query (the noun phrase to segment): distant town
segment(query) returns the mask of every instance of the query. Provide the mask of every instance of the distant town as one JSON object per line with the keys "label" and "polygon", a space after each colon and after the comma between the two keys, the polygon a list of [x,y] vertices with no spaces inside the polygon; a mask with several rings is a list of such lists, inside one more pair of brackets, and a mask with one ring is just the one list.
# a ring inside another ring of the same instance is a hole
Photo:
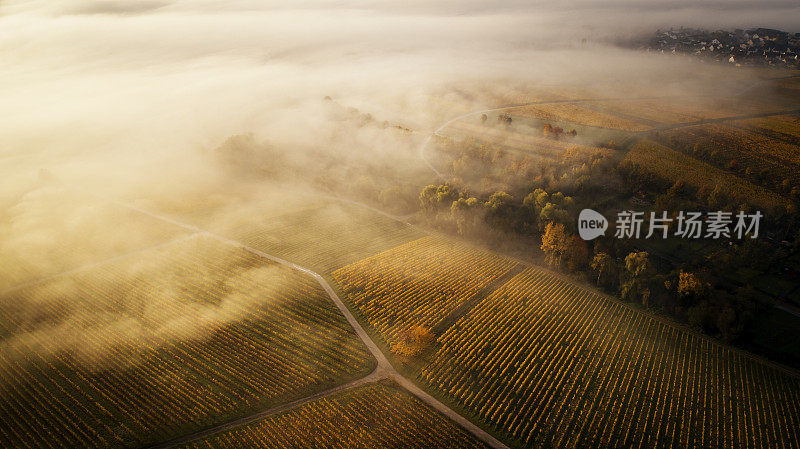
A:
{"label": "distant town", "polygon": [[637,43],[638,47],[651,51],[655,51],[696,55],[700,57],[742,66],[764,65],[788,68],[800,68],[800,33],[790,33],[773,29],[761,28],[747,30],[737,29],[733,31],[718,30],[710,31],[687,28],[659,30],[653,35]]}

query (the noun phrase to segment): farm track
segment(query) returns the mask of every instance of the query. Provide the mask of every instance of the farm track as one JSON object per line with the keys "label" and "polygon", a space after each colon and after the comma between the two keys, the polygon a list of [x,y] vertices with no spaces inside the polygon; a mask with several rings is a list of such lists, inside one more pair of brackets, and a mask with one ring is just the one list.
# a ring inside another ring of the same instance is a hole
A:
{"label": "farm track", "polygon": [[[421,389],[414,383],[397,372],[385,356],[345,305],[327,281],[318,273],[288,261],[268,254],[227,238],[209,233],[198,228],[115,200],[102,198],[147,215],[206,235],[307,274],[315,278],[334,302],[378,363],[374,371],[365,377],[280,406],[275,407],[217,426],[192,434],[181,437],[150,447],[154,449],[166,448],[194,441],[277,414],[337,393],[388,378],[393,380],[427,404],[457,423],[466,430],[492,447],[509,449],[508,447]],[[614,101],[616,98],[540,101],[508,105],[470,112],[458,116],[447,121],[434,130],[422,143],[419,150],[419,156],[428,167],[440,178],[445,178],[425,157],[425,150],[434,136],[453,123],[465,118],[485,113],[496,112],[530,105],[563,103],[570,104],[577,104],[601,101]],[[795,110],[745,115],[658,126],[646,131],[630,133],[634,136],[648,135],[653,132],[712,123],[722,123],[733,120],[767,117],[777,115],[800,113],[800,109]],[[361,206],[390,218],[407,224],[413,214],[402,216],[393,215],[359,202],[337,197],[328,198]],[[452,313],[451,316],[460,316],[468,312],[478,300],[469,302]],[[665,97],[644,97],[639,99],[656,99]],[[480,300],[485,294],[480,294],[475,296]]]}
{"label": "farm track", "polygon": [[448,328],[462,317],[470,312],[477,304],[518,274],[523,271],[526,266],[520,263],[497,279],[493,281],[483,289],[474,295],[454,310],[440,322],[433,327],[432,332],[437,336],[443,334]]}
{"label": "farm track", "polygon": [[314,394],[285,404],[267,409],[245,417],[241,418],[188,435],[183,436],[155,445],[149,446],[144,449],[164,449],[193,442],[213,435],[222,432],[241,426],[293,409],[317,400],[351,389],[355,388],[387,378],[386,373],[376,368],[373,372],[366,376],[350,382],[330,388]]}
{"label": "farm track", "polygon": [[[323,288],[376,360],[378,365],[373,372],[364,378],[318,393],[322,397],[385,378],[390,378],[424,402],[491,447],[497,449],[509,449],[507,446],[420,388],[413,382],[400,374],[391,364],[383,353],[362,327],[331,286],[321,275],[309,269],[286,260],[263,252],[228,238],[205,231],[195,226],[111,198],[107,198],[81,188],[75,188],[83,193],[107,202],[113,203],[156,219],[161,220],[231,245],[306,274],[314,278]],[[165,448],[192,441],[277,413],[288,410],[319,398],[313,395],[285,405],[261,411],[233,421],[174,439],[152,448]]]}
{"label": "farm track", "polygon": [[206,233],[202,232],[195,232],[190,234],[155,245],[129,252],[99,261],[89,263],[72,269],[19,284],[0,291],[0,296],[4,296],[11,293],[52,280],[80,272],[89,269],[101,266],[105,264],[131,257],[150,251],[159,249],[184,241],[197,237]]}
{"label": "farm track", "polygon": [[[495,448],[508,448],[502,443],[421,389],[414,383],[397,372],[388,360],[324,278],[316,272],[275,256],[263,252],[238,242],[203,230],[195,226],[112,199],[99,196],[82,189],[77,189],[87,194],[191,231],[189,235],[157,245],[130,252],[101,261],[92,263],[64,272],[22,284],[3,290],[0,294],[7,293],[85,269],[170,245],[177,242],[203,235],[240,248],[277,263],[305,273],[317,280],[342,313],[378,363],[374,371],[364,377],[314,394],[298,400],[264,410],[241,418],[188,435],[149,447],[154,448],[165,448],[190,442],[280,413],[334,394],[384,379],[392,379],[404,388],[484,442]],[[431,133],[420,146],[419,155],[428,166],[439,178],[444,177],[425,157],[425,150],[431,139],[449,125],[464,118],[484,113],[501,111],[529,105],[563,103],[583,103],[601,101],[612,101],[616,99],[592,99],[541,101],[509,105],[466,113],[447,121]],[[646,135],[651,132],[710,123],[719,123],[734,120],[765,117],[793,113],[800,113],[800,109],[796,110],[728,117],[669,125],[631,134],[636,135]],[[407,223],[412,215],[400,216],[390,214],[362,203],[338,197],[328,197],[335,200],[346,202],[363,207],[400,222]],[[656,99],[665,97],[646,97],[640,99]]]}

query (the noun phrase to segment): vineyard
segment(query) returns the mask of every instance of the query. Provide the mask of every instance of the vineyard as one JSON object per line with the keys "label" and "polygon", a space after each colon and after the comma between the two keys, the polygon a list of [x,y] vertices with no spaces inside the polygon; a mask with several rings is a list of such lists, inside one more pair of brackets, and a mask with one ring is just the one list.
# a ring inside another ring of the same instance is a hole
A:
{"label": "vineyard", "polygon": [[569,283],[536,268],[526,269],[482,301],[438,338],[438,349],[432,362],[421,371],[420,378],[507,436],[528,447],[755,448],[797,448],[800,437],[800,380],[796,377]]}
{"label": "vineyard", "polygon": [[413,326],[434,327],[451,312],[512,269],[516,264],[506,259],[447,240],[433,237],[424,237],[352,264],[334,272],[333,276],[359,311],[384,337],[390,345],[397,342],[400,334]]}
{"label": "vineyard", "polygon": [[747,178],[747,171],[749,168],[750,177],[754,179],[760,176],[766,182],[785,179],[800,180],[800,153],[797,146],[759,134],[729,126],[711,124],[690,127],[659,133],[659,140],[669,147],[677,149],[687,154],[709,159],[718,165],[736,170],[742,177]]}
{"label": "vineyard", "polygon": [[652,128],[645,124],[611,114],[593,110],[588,107],[572,103],[553,103],[528,106],[512,109],[511,112],[513,114],[545,121],[553,121],[572,122],[595,127],[613,129],[634,132],[645,131]]}
{"label": "vineyard", "polygon": [[[473,138],[494,145],[528,154],[551,159],[561,159],[568,149],[577,155],[588,157],[599,152],[608,152],[608,149],[587,145],[579,144],[568,138],[560,140],[545,137],[540,133],[534,134],[517,132],[500,128],[480,125],[461,120],[452,124],[443,132],[449,135],[464,138]],[[458,147],[457,141],[452,141],[456,148]]]}
{"label": "vineyard", "polygon": [[251,222],[221,231],[234,239],[262,251],[277,255],[292,262],[311,268],[320,273],[328,273],[347,264],[384,250],[418,238],[421,234],[408,225],[357,206],[330,204],[330,205],[277,216],[263,222]]}
{"label": "vineyard", "polygon": [[375,364],[359,339],[320,286],[311,277],[274,264],[248,252],[207,237],[198,237],[17,290],[0,299],[0,446],[26,448],[140,446],[209,426],[258,409],[286,402],[367,374]]}
{"label": "vineyard", "polygon": [[318,208],[326,201],[316,198],[310,198],[306,195],[294,194],[289,191],[266,191],[225,193],[204,191],[187,193],[168,198],[159,197],[158,194],[149,196],[141,195],[129,201],[147,210],[152,210],[207,230],[219,231],[229,228],[256,222],[260,223],[269,222],[283,215],[288,215]]}
{"label": "vineyard", "polygon": [[697,121],[703,118],[699,113],[694,114],[687,112],[687,102],[679,102],[669,99],[638,99],[636,100],[620,100],[591,102],[592,106],[600,108],[612,114],[616,113],[633,116],[640,120],[662,123],[681,123]]}
{"label": "vineyard", "polygon": [[800,115],[780,115],[763,118],[739,120],[731,122],[731,125],[743,128],[750,131],[766,135],[775,139],[796,145],[800,145]]}
{"label": "vineyard", "polygon": [[0,291],[27,282],[116,256],[166,242],[185,233],[184,229],[151,218],[116,205],[100,203],[83,195],[59,187],[42,187],[26,193],[0,215],[0,234],[3,238],[0,242]]}
{"label": "vineyard", "polygon": [[750,202],[760,207],[771,208],[788,204],[787,200],[779,195],[706,163],[702,162],[682,153],[650,141],[640,141],[633,146],[624,160],[641,172],[673,183],[680,180],[697,189],[707,185],[714,187],[718,186],[722,189],[732,198],[745,198]]}
{"label": "vineyard", "polygon": [[390,448],[397,447],[442,449],[482,448],[486,446],[395,384],[386,382],[364,386],[306,404],[287,412],[208,438],[184,447],[194,449],[284,448]]}

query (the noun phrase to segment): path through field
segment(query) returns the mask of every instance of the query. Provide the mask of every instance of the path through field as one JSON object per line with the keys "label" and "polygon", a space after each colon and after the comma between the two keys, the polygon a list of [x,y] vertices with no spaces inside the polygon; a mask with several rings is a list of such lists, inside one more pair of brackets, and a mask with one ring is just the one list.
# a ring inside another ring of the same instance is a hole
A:
{"label": "path through field", "polygon": [[[450,125],[462,119],[482,114],[508,110],[526,106],[556,104],[576,104],[609,101],[627,101],[661,99],[673,99],[678,97],[635,97],[631,98],[609,98],[562,100],[546,100],[500,106],[466,113],[450,119],[445,122],[432,131],[421,144],[418,151],[419,156],[431,171],[440,179],[445,179],[444,175],[432,165],[425,155],[425,151],[433,138]],[[711,118],[694,121],[662,125],[644,131],[630,132],[631,136],[645,136],[653,132],[670,130],[706,124],[721,123],[729,121],[763,118],[771,116],[800,113],[800,109],[792,109],[774,112],[749,114],[718,118]]]}
{"label": "path through field", "polygon": [[427,404],[435,409],[490,446],[496,449],[509,449],[507,446],[459,414],[418,387],[411,381],[400,374],[390,363],[386,357],[345,305],[328,282],[316,272],[283,259],[263,252],[230,239],[202,230],[195,226],[110,198],[103,197],[87,190],[78,188],[82,192],[105,201],[122,206],[146,215],[207,236],[240,248],[277,263],[310,275],[320,284],[345,317],[377,362],[377,367],[372,373],[361,379],[323,391],[311,396],[277,407],[269,409],[199,432],[180,437],[153,447],[164,448],[186,443],[277,413],[288,410],[311,401],[342,391],[385,378],[390,378]]}

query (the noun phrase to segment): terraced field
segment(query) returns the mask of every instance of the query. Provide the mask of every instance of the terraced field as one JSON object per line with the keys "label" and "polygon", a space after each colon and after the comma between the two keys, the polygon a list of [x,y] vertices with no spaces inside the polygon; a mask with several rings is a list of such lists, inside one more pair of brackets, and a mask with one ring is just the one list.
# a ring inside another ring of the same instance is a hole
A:
{"label": "terraced field", "polygon": [[438,349],[431,363],[421,370],[420,378],[498,430],[528,447],[583,447],[797,448],[800,441],[800,379],[634,310],[535,268],[526,269],[482,301],[438,338]]}
{"label": "terraced field", "polygon": [[333,396],[311,402],[281,414],[269,417],[261,421],[213,436],[183,447],[194,449],[280,448],[400,448],[448,448],[455,449],[482,448],[487,447],[404,390],[391,383],[379,383],[368,385]]}
{"label": "terraced field", "polygon": [[341,286],[357,309],[386,339],[389,344],[396,343],[399,334],[413,326],[434,327],[454,310],[516,266],[514,262],[449,240],[432,237],[425,237],[359,261],[333,272],[333,277]]}
{"label": "terraced field", "polygon": [[0,446],[26,448],[139,446],[180,435],[262,408],[283,403],[367,374],[375,363],[342,315],[315,279],[208,237],[198,237],[14,291],[0,297],[0,423]]}

